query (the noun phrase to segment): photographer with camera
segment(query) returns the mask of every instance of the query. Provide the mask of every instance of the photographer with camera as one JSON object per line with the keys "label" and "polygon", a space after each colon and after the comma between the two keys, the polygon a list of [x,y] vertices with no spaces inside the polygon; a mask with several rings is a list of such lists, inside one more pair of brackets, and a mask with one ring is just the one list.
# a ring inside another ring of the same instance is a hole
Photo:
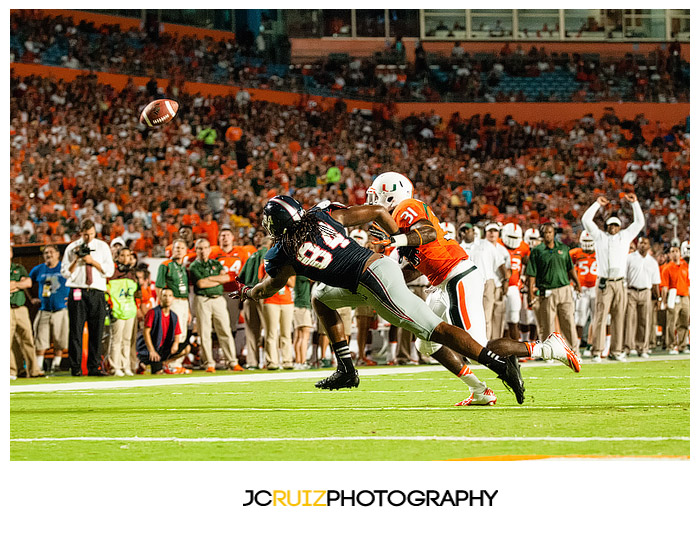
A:
{"label": "photographer with camera", "polygon": [[69,321],[69,356],[71,364],[71,372],[73,376],[82,376],[81,367],[83,327],[87,321],[88,335],[88,354],[87,367],[89,376],[102,376],[107,374],[99,369],[100,348],[106,312],[105,303],[106,280],[114,274],[114,264],[109,244],[96,238],[95,223],[87,218],[80,225],[81,238],[69,244],[64,253],[62,262],[61,273],[67,280],[66,285],[69,289],[68,305]]}

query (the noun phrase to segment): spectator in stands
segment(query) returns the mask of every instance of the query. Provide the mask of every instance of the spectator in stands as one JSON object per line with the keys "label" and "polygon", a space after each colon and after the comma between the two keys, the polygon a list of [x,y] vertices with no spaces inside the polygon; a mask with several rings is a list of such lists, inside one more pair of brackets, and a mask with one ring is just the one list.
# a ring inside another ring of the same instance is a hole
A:
{"label": "spectator in stands", "polygon": [[18,362],[13,350],[13,343],[16,339],[18,343],[17,347],[21,350],[27,365],[26,376],[31,377],[45,376],[40,367],[36,355],[29,312],[25,304],[26,300],[25,289],[31,288],[33,282],[22,265],[12,262],[14,248],[10,247],[10,340],[10,379],[15,380],[18,376]]}
{"label": "spectator in stands", "polygon": [[83,327],[87,322],[88,342],[87,370],[89,376],[103,376],[108,374],[100,368],[100,348],[106,312],[105,292],[107,288],[107,279],[113,275],[115,268],[110,249],[106,242],[97,239],[95,225],[91,219],[85,219],[80,226],[80,238],[69,244],[64,253],[60,272],[67,280],[66,284],[69,289],[68,305],[69,323],[69,355],[71,363],[71,372],[73,376],[81,376]]}
{"label": "spectator in stands", "polygon": [[611,204],[603,195],[584,213],[581,220],[584,227],[594,240],[595,244],[598,273],[598,291],[596,297],[596,306],[593,324],[593,361],[599,361],[602,355],[605,338],[605,329],[607,317],[611,314],[611,345],[609,358],[623,361],[627,358],[622,354],[625,307],[626,301],[624,285],[630,244],[644,227],[644,215],[635,193],[626,193],[624,199],[632,205],[634,220],[627,228],[621,231],[621,220],[616,216],[610,216],[606,221],[606,232],[601,231],[593,220],[597,211]]}
{"label": "spectator in stands", "polygon": [[552,223],[546,223],[541,227],[542,243],[531,250],[525,273],[528,277],[528,305],[533,308],[536,315],[540,338],[545,339],[548,333],[556,330],[557,319],[562,333],[573,350],[578,354],[578,342],[574,314],[574,298],[570,284],[573,283],[573,290],[578,293],[581,289],[568,247],[556,239],[555,228]]}
{"label": "spectator in stands", "polygon": [[690,285],[688,264],[681,258],[680,247],[672,245],[669,251],[669,262],[663,265],[661,272],[662,301],[667,304],[666,321],[666,345],[670,354],[689,353],[688,346],[688,332],[690,321],[689,290]]}
{"label": "spectator in stands", "polygon": [[200,357],[208,373],[214,373],[216,369],[216,363],[213,355],[212,340],[212,328],[216,332],[218,344],[224,355],[226,367],[230,370],[238,371],[243,370],[238,363],[233,334],[231,330],[231,323],[224,295],[224,284],[229,282],[230,278],[224,266],[219,262],[210,258],[211,248],[210,242],[205,238],[201,238],[196,241],[195,246],[197,257],[190,266],[190,272],[194,289],[194,306],[198,329],[201,341],[201,353]]}
{"label": "spectator in stands", "polygon": [[59,371],[64,349],[68,348],[69,323],[67,306],[68,292],[65,279],[61,273],[60,253],[57,246],[50,244],[43,247],[42,254],[45,262],[34,267],[29,274],[33,283],[37,285],[38,300],[40,307],[34,322],[34,338],[37,355],[38,368],[43,370],[43,361],[46,350],[53,346],[54,355],[51,365],[51,372]]}
{"label": "spectator in stands", "polygon": [[182,338],[180,328],[181,324],[175,312],[170,309],[175,299],[171,288],[163,288],[160,293],[160,304],[148,311],[145,317],[143,334],[139,335],[137,342],[137,351],[139,359],[145,366],[151,365],[151,374],[161,374],[170,371],[174,368],[178,368],[179,364],[190,351],[190,346],[187,341]]}
{"label": "spectator in stands", "polygon": [[141,297],[141,290],[135,273],[131,266],[132,256],[129,248],[125,247],[119,251],[115,262],[116,266],[113,276],[107,280],[107,289],[112,305],[110,328],[109,360],[112,371],[115,376],[133,376],[131,364],[131,352],[132,340],[137,313],[137,306],[136,299]]}
{"label": "spectator in stands", "polygon": [[[184,264],[187,253],[187,244],[183,238],[177,238],[173,241],[171,253],[173,257],[165,261],[159,266],[155,284],[160,296],[163,289],[170,289],[173,297],[170,307],[176,315],[179,323],[178,344],[186,341],[188,334],[188,325],[190,321],[189,294],[189,284],[187,270]],[[192,372],[182,366],[183,358],[179,358],[164,370],[175,374],[187,374]]]}

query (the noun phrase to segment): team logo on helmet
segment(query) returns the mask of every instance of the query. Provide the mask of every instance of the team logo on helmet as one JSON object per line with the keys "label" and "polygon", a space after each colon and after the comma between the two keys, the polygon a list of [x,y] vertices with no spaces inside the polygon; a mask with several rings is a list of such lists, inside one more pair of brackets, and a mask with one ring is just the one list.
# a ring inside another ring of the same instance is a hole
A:
{"label": "team logo on helmet", "polygon": [[587,231],[583,230],[581,233],[579,241],[581,249],[585,252],[593,252],[595,249],[595,243],[591,235]]}
{"label": "team logo on helmet", "polygon": [[274,237],[278,237],[284,234],[293,223],[300,221],[305,212],[302,206],[296,200],[289,196],[281,195],[273,198],[268,201],[263,210],[262,221],[263,226],[270,236]]}
{"label": "team logo on helmet", "polygon": [[367,191],[367,204],[373,205],[378,204],[391,211],[400,203],[405,200],[413,197],[413,186],[410,180],[402,174],[394,172],[386,172],[377,176],[370,187]]}

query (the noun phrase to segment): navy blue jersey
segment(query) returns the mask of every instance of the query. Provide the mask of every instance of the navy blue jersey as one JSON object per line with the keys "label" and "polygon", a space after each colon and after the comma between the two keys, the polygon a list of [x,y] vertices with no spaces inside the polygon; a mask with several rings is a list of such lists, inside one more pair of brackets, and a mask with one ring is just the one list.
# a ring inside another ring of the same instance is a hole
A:
{"label": "navy blue jersey", "polygon": [[305,242],[299,249],[295,258],[290,258],[278,242],[265,255],[265,271],[274,278],[282,266],[291,265],[296,273],[331,286],[355,291],[367,260],[373,255],[372,251],[361,246],[348,237],[342,224],[331,217],[330,212],[337,209],[347,208],[342,205],[333,203],[314,207],[308,212],[318,217],[321,233],[311,241]]}

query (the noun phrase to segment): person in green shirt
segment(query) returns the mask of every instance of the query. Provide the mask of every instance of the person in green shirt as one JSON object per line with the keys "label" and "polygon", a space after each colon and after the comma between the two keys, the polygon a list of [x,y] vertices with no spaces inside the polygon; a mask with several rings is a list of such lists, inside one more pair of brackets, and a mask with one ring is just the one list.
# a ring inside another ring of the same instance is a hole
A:
{"label": "person in green shirt", "polygon": [[44,376],[43,371],[39,368],[34,343],[33,332],[28,309],[25,305],[26,301],[25,290],[31,288],[32,281],[23,265],[12,262],[14,249],[10,247],[10,304],[11,308],[10,313],[10,379],[15,380],[19,374],[15,355],[13,349],[15,337],[24,357],[27,362],[27,376],[32,377]]}
{"label": "person in green shirt", "polygon": [[130,359],[132,340],[137,313],[136,298],[140,298],[141,292],[135,274],[129,265],[131,261],[131,249],[124,247],[119,250],[116,260],[116,267],[114,275],[107,281],[107,288],[112,304],[112,315],[114,319],[110,325],[109,362],[115,376],[133,376]]}
{"label": "person in green shirt", "polygon": [[[259,357],[259,348],[261,345],[261,332],[265,328],[262,310],[262,304],[255,300],[245,300],[242,305],[245,324],[246,348],[246,368],[258,369]],[[243,266],[239,275],[238,279],[248,286],[254,285],[259,282],[258,274],[260,265],[271,244],[270,237],[263,237],[260,242],[258,250],[249,257]]]}
{"label": "person in green shirt", "polygon": [[[553,224],[547,223],[541,227],[544,242],[532,249],[525,273],[528,277],[528,302],[536,314],[541,339],[556,330],[556,319],[558,319],[561,331],[572,349],[578,356],[579,344],[574,318],[574,292],[580,292],[580,286],[568,246],[555,239],[555,229]],[[569,285],[573,282],[573,289]]]}
{"label": "person in green shirt", "polygon": [[210,259],[211,247],[209,240],[202,238],[195,241],[195,250],[197,257],[190,266],[190,271],[194,287],[194,309],[201,341],[201,359],[206,368],[206,372],[212,373],[216,371],[212,347],[212,326],[216,333],[219,345],[224,354],[229,369],[236,371],[243,370],[237,360],[234,339],[231,331],[229,315],[226,300],[223,296],[223,284],[230,282],[230,276],[222,264],[216,260]]}
{"label": "person in green shirt", "polygon": [[306,356],[308,348],[310,335],[314,325],[313,318],[311,312],[311,282],[306,276],[297,275],[294,290],[294,310],[293,323],[294,327],[293,342],[295,357],[294,370],[301,370],[309,368],[306,362]]}

